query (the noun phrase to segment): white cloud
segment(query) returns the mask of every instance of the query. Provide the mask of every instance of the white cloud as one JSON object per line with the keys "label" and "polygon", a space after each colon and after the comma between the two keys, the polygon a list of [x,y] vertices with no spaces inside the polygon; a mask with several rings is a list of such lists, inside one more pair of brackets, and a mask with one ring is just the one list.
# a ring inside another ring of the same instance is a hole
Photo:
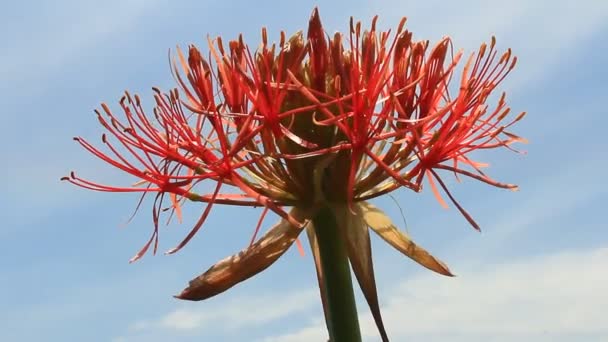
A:
{"label": "white cloud", "polygon": [[192,330],[206,325],[205,323],[214,318],[214,316],[207,312],[197,311],[193,310],[179,309],[181,310],[176,310],[170,313],[161,319],[161,325],[164,327],[175,330]]}
{"label": "white cloud", "polygon": [[307,310],[318,305],[318,290],[307,290],[294,293],[272,295],[268,294],[258,295],[251,297],[237,299],[230,302],[222,302],[221,306],[215,305],[197,305],[196,309],[184,306],[169,313],[158,319],[149,321],[138,321],[131,325],[128,330],[132,332],[139,332],[159,329],[184,332],[191,331],[198,331],[206,328],[213,327],[228,330],[236,330],[251,326],[263,324],[300,312]]}
{"label": "white cloud", "polygon": [[[556,254],[495,265],[486,269],[470,269],[457,278],[439,278],[427,273],[400,282],[388,295],[390,299],[381,307],[390,337],[395,340],[436,341],[452,341],[452,337],[469,341],[508,340],[505,336],[519,340],[556,340],[561,335],[561,340],[582,341],[585,336],[601,336],[608,339],[608,328],[605,323],[605,309],[608,305],[608,273],[604,272],[608,261],[608,247],[592,250],[565,251]],[[322,340],[326,336],[324,324],[320,322],[295,332],[267,338],[265,342],[278,341],[305,341]],[[368,341],[377,340],[377,333],[370,316],[367,312],[361,316],[362,331]]]}
{"label": "white cloud", "polygon": [[122,336],[118,336],[118,337],[113,338],[112,337],[111,342],[126,342],[129,340],[126,337]]}
{"label": "white cloud", "polygon": [[[605,271],[605,266],[608,262],[608,247],[593,250],[571,251],[536,258],[531,260],[527,258],[481,270],[472,270],[455,279],[438,278],[427,275],[402,282],[384,308],[388,323],[396,335],[416,332],[531,333],[545,331],[567,333],[600,332],[608,333],[602,313],[608,305],[608,296],[603,290],[608,284],[608,275]],[[402,324],[405,322],[415,322],[415,324]]]}
{"label": "white cloud", "polygon": [[328,335],[325,327],[325,323],[321,322],[315,322],[315,323],[307,327],[296,332],[277,336],[272,336],[262,339],[261,342],[292,342],[315,341],[324,341],[328,339]]}

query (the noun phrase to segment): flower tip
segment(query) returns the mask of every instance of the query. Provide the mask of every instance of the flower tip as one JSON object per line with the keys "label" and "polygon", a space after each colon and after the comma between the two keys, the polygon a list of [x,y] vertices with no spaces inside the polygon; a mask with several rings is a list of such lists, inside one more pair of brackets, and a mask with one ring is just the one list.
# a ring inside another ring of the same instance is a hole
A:
{"label": "flower tip", "polygon": [[208,297],[203,297],[201,298],[196,296],[196,294],[192,290],[190,286],[188,286],[188,287],[182,290],[179,294],[173,295],[174,298],[182,300],[195,301],[199,301],[207,298]]}
{"label": "flower tip", "polygon": [[187,288],[180,293],[181,294],[173,295],[174,298],[182,300],[192,300],[187,297]]}
{"label": "flower tip", "polygon": [[139,260],[140,258],[141,260],[142,254],[141,256],[138,252],[138,254],[132,257],[128,262],[130,264],[131,264]]}
{"label": "flower tip", "polygon": [[320,21],[320,17],[318,8],[319,7],[315,6],[311,14],[310,20],[311,24],[313,21]]}
{"label": "flower tip", "polygon": [[164,251],[164,255],[170,255],[175,253],[182,247],[175,247],[165,252]]}
{"label": "flower tip", "polygon": [[308,33],[309,37],[311,36],[315,36],[319,38],[323,38],[323,32],[322,25],[318,9],[316,6],[313,10],[313,11],[309,20]]}
{"label": "flower tip", "polygon": [[445,273],[440,273],[443,275],[449,277],[456,277],[456,275],[452,273],[448,268],[447,270],[446,268]]}
{"label": "flower tip", "polygon": [[446,264],[439,260],[436,260],[437,263],[439,267],[438,269],[434,269],[432,270],[444,276],[450,277],[454,277],[457,276],[453,273],[452,272]]}

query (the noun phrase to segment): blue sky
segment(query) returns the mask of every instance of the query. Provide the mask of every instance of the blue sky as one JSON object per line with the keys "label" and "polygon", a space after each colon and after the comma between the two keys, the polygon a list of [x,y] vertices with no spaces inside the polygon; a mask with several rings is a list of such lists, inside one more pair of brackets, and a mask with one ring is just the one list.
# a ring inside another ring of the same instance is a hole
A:
{"label": "blue sky", "polygon": [[[80,1],[24,1],[5,4],[0,15],[0,100],[2,179],[6,180],[0,193],[0,341],[8,341],[300,341],[321,341],[325,336],[312,259],[291,250],[266,272],[218,297],[199,303],[181,302],[172,298],[190,279],[216,261],[241,249],[249,241],[259,212],[253,209],[217,208],[196,238],[175,256],[148,256],[134,264],[126,263],[152,232],[149,212],[143,209],[131,224],[124,226],[135,205],[136,196],[88,192],[59,182],[59,178],[74,169],[87,178],[127,184],[131,181],[89,156],[70,139],[77,134],[95,140],[101,132],[92,111],[105,101],[115,108],[125,88],[149,99],[150,87],[173,88],[167,57],[168,49],[193,43],[204,47],[207,35],[231,38],[242,32],[253,47],[257,46],[260,26],[267,26],[274,40],[281,29],[290,32],[305,28],[312,7],[318,4],[327,32],[346,31],[350,15],[367,22],[378,13],[382,27],[395,26],[402,15],[409,17],[408,26],[418,39],[438,40],[444,35],[452,35],[456,47],[471,51],[495,34],[500,48],[512,47],[520,62],[503,86],[513,110],[530,112],[515,131],[530,140],[526,156],[500,151],[479,156],[491,163],[490,174],[500,180],[521,185],[517,194],[468,181],[452,185],[453,192],[482,225],[482,234],[473,231],[455,209],[443,210],[428,191],[420,195],[403,191],[393,194],[405,212],[408,232],[422,245],[449,264],[458,277],[449,279],[430,274],[376,239],[373,247],[382,308],[388,331],[394,341],[608,341],[604,310],[608,305],[608,233],[604,217],[608,194],[608,184],[602,176],[608,166],[605,141],[607,84],[608,3],[597,1],[457,1],[450,5],[440,1],[421,1],[247,2],[109,0],[104,2]],[[161,250],[169,249],[187,233],[188,223],[162,229]],[[376,330],[364,304],[359,305],[365,341],[377,341]],[[376,202],[397,222],[401,222],[400,210],[389,197]],[[185,208],[192,219],[200,208],[194,205]]]}

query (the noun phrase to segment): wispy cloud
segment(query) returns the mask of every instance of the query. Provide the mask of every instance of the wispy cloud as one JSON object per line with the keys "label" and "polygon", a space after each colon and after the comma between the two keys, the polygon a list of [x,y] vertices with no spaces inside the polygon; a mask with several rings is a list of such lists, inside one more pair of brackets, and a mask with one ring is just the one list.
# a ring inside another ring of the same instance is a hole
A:
{"label": "wispy cloud", "polygon": [[229,302],[224,302],[220,305],[215,305],[208,303],[204,306],[199,306],[195,309],[190,306],[183,306],[166,314],[157,319],[136,321],[128,327],[128,331],[133,334],[148,333],[152,331],[165,331],[194,333],[211,330],[234,331],[241,330],[253,326],[261,325],[288,317],[294,314],[303,312],[318,305],[318,292],[313,290],[307,290],[284,294],[272,294],[268,293],[244,298],[239,298]]}
{"label": "wispy cloud", "polygon": [[[393,339],[397,340],[442,341],[448,336],[467,338],[471,341],[499,340],[507,336],[521,340],[561,340],[581,341],[580,337],[591,336],[608,337],[608,328],[605,324],[604,308],[608,306],[608,296],[604,290],[608,285],[608,275],[605,271],[605,266],[608,262],[608,247],[592,250],[565,251],[552,255],[495,265],[490,268],[467,272],[467,276],[453,279],[438,278],[425,274],[399,282],[389,295],[389,299],[382,308],[386,324]],[[324,325],[320,322],[295,332],[269,337],[263,341],[307,341],[322,340],[326,335]],[[376,339],[377,333],[370,316],[368,312],[361,317],[363,334],[371,341]]]}

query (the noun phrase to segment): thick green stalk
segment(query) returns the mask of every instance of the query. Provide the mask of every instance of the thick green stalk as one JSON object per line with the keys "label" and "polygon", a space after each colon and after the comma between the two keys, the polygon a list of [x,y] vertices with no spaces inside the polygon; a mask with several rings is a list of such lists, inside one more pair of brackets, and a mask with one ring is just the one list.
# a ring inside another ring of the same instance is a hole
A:
{"label": "thick green stalk", "polygon": [[324,278],[324,286],[327,300],[326,317],[331,342],[361,342],[361,337],[348,257],[344,243],[339,232],[334,214],[329,208],[325,207],[319,211],[313,222],[318,243],[321,262]]}

